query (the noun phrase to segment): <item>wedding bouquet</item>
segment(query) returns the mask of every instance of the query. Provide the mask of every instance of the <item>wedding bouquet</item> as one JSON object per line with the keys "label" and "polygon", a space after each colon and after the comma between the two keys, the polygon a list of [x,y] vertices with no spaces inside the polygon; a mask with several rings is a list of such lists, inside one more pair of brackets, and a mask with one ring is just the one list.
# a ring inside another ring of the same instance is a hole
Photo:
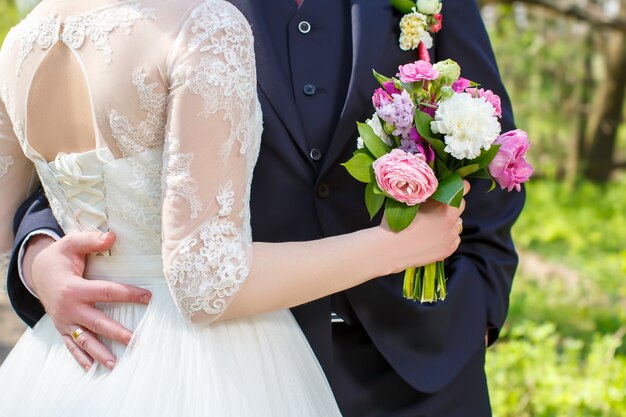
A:
{"label": "wedding bouquet", "polygon": [[[432,64],[425,59],[401,66],[395,77],[390,78],[373,72],[381,87],[375,90],[372,99],[375,112],[365,123],[357,123],[360,136],[353,157],[343,165],[353,177],[365,184],[365,204],[372,219],[383,207],[389,227],[396,232],[409,226],[418,212],[420,204],[429,198],[458,208],[463,198],[463,178],[470,177],[492,180],[492,190],[498,184],[509,191],[517,189],[532,176],[533,168],[524,158],[529,146],[528,135],[520,129],[502,134],[499,119],[502,114],[500,98],[490,90],[484,90],[477,84],[461,77],[461,68],[455,61],[448,60]],[[432,302],[446,298],[446,280],[442,260],[436,263],[406,270],[403,291],[404,297],[422,302]]]}

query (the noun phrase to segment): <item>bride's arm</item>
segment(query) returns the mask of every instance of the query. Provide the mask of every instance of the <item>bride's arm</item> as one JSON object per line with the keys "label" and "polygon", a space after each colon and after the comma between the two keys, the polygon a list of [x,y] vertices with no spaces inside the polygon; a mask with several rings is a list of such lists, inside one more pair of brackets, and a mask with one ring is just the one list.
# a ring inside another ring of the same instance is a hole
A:
{"label": "bride's arm", "polygon": [[386,227],[378,226],[352,233],[308,242],[274,243],[254,243],[251,271],[246,281],[221,318],[225,319],[295,306],[360,284],[370,279],[405,270],[409,267],[424,265],[447,257],[453,253],[460,242],[458,234],[459,229],[458,220],[461,211],[435,202],[429,202],[422,205],[416,219],[411,226],[399,234],[389,231]]}
{"label": "bride's arm", "polygon": [[30,189],[36,177],[32,163],[24,156],[4,102],[0,98],[0,201],[3,201],[0,205],[0,272],[3,280],[6,276],[6,269],[9,260],[13,242],[13,216],[22,202],[28,197]]}
{"label": "bride's arm", "polygon": [[301,243],[252,243],[249,222],[249,188],[260,136],[260,113],[257,108],[255,67],[251,33],[248,23],[233,7],[225,3],[207,2],[193,11],[171,50],[166,71],[171,83],[164,155],[163,244],[164,272],[174,299],[181,312],[192,321],[209,321],[253,314],[297,305],[359,284],[369,279],[441,259],[452,253],[459,241],[457,220],[461,211],[435,203],[425,204],[413,225],[398,235],[380,226],[341,236]]}

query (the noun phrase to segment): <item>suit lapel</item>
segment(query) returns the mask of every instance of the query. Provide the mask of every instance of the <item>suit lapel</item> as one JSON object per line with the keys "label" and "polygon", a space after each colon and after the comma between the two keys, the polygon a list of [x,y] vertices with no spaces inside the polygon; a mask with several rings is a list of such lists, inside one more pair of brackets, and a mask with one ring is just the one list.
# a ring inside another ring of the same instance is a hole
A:
{"label": "suit lapel", "polygon": [[337,159],[353,137],[357,121],[362,121],[363,102],[370,102],[373,91],[362,86],[374,85],[372,70],[380,65],[380,60],[389,41],[389,36],[395,36],[391,29],[393,16],[391,7],[387,1],[359,0],[351,0],[352,35],[353,45],[352,71],[346,99],[339,122],[332,139],[322,170],[322,175],[330,168],[336,165]]}
{"label": "suit lapel", "polygon": [[294,101],[288,74],[284,74],[277,64],[278,60],[267,29],[268,22],[260,15],[260,8],[267,6],[267,2],[250,0],[228,0],[240,10],[251,24],[254,36],[254,46],[256,59],[257,79],[260,94],[264,94],[268,101],[299,147],[306,155],[309,151],[303,128]]}

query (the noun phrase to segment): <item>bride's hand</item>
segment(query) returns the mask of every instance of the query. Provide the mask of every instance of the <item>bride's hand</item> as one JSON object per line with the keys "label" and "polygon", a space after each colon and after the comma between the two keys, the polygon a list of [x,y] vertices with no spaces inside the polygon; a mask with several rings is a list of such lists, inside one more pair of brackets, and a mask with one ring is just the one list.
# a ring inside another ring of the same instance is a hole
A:
{"label": "bride's hand", "polygon": [[[398,233],[393,246],[398,256],[398,265],[393,272],[399,272],[410,267],[421,266],[445,259],[454,253],[460,243],[460,234],[462,230],[462,224],[461,215],[465,208],[465,199],[463,199],[459,208],[453,207],[430,199],[421,204],[417,215],[413,222],[404,230]],[[468,182],[464,180],[464,196],[469,192],[470,186]],[[381,226],[392,233],[387,227],[386,219],[383,219]]]}

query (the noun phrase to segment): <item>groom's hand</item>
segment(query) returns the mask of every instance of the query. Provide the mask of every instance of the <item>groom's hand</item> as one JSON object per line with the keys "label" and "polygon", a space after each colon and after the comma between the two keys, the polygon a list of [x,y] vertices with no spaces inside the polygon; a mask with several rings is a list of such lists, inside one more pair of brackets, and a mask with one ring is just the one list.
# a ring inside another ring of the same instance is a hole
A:
{"label": "groom's hand", "polygon": [[[51,320],[64,339],[67,347],[78,363],[87,370],[95,360],[110,369],[115,365],[116,357],[95,337],[98,335],[128,345],[133,333],[97,309],[94,303],[103,302],[119,302],[148,304],[152,294],[147,290],[117,283],[83,279],[86,255],[106,251],[114,244],[115,237],[112,233],[88,232],[76,232],[68,235],[57,241],[45,236],[39,236],[29,243],[24,258],[23,267],[25,278],[39,298]],[[71,335],[78,328],[86,330],[74,340]]]}

